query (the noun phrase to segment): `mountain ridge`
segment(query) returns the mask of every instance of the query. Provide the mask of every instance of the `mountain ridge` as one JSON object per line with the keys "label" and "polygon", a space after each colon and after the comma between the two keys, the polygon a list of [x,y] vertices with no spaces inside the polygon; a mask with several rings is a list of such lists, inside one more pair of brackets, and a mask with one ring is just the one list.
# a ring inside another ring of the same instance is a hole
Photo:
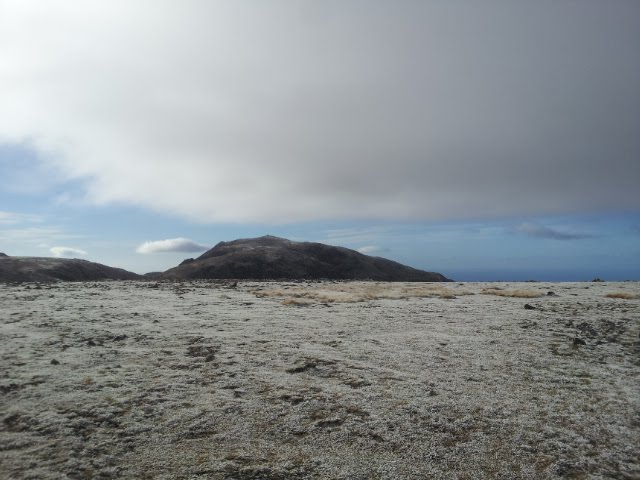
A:
{"label": "mountain ridge", "polygon": [[72,259],[48,257],[16,257],[5,255],[0,255],[0,282],[40,282],[73,281],[120,280],[136,280],[144,278],[133,272],[81,259]]}
{"label": "mountain ridge", "polygon": [[184,260],[181,264],[164,272],[160,277],[166,279],[252,279],[256,280],[305,279],[403,281],[443,282],[451,280],[439,273],[419,270],[385,258],[369,256],[348,248],[333,246],[315,242],[299,242],[269,235],[259,237],[220,242],[197,258]]}

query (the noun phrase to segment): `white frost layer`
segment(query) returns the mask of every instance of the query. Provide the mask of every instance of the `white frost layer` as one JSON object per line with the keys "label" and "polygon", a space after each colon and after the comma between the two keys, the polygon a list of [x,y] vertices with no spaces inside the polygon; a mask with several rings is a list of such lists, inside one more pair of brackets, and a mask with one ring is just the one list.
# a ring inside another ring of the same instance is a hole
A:
{"label": "white frost layer", "polygon": [[[161,283],[107,282],[0,287],[0,478],[347,478],[640,478],[640,287],[639,283],[501,284],[267,283],[241,283],[236,289],[208,282]],[[513,291],[537,292],[541,295],[510,296]],[[625,298],[607,298],[610,293],[626,293]]]}

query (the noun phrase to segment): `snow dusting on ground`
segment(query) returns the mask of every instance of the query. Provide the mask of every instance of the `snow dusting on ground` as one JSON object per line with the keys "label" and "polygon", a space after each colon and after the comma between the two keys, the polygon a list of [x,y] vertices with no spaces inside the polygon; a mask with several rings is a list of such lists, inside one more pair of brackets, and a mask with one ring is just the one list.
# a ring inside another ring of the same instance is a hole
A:
{"label": "snow dusting on ground", "polygon": [[353,282],[226,282],[126,282],[1,285],[0,290],[0,479],[154,478],[165,479],[342,479],[640,478],[640,283],[626,283],[404,284]]}

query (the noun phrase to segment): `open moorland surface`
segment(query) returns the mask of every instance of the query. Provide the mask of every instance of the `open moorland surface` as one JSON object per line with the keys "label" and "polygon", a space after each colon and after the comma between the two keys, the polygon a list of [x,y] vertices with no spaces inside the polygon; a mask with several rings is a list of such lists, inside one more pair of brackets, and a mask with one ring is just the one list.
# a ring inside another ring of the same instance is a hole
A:
{"label": "open moorland surface", "polygon": [[355,282],[287,283],[146,282],[116,281],[108,282],[0,285],[0,477],[9,479],[108,478],[211,479],[534,478],[640,478],[640,283],[400,284]]}

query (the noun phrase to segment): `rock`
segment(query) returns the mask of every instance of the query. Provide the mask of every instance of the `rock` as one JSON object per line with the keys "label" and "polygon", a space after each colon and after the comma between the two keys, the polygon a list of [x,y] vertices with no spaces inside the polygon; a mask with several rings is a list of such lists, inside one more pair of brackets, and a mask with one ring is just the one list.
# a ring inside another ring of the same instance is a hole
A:
{"label": "rock", "polygon": [[578,337],[574,337],[573,341],[573,345],[577,346],[582,345],[586,345],[586,342],[582,339]]}
{"label": "rock", "polygon": [[537,308],[529,304],[525,304],[524,307],[524,309],[529,310],[536,310]]}
{"label": "rock", "polygon": [[52,359],[50,363],[52,365],[59,365],[60,362],[58,360],[54,359]]}
{"label": "rock", "polygon": [[556,293],[552,291],[548,291],[547,294],[547,296],[557,296],[557,294]]}
{"label": "rock", "polygon": [[213,346],[203,345],[197,345],[188,347],[186,355],[192,357],[203,357],[205,362],[210,362],[215,359],[215,355],[217,348]]}

